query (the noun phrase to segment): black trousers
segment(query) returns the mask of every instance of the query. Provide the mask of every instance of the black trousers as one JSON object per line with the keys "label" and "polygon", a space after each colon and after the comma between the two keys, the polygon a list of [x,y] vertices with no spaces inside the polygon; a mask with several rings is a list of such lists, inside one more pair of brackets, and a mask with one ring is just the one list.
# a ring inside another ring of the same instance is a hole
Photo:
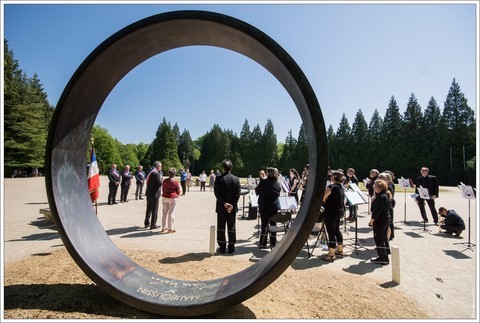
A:
{"label": "black trousers", "polygon": [[437,212],[435,208],[435,200],[433,199],[425,200],[419,197],[416,198],[420,211],[421,215],[424,220],[428,220],[425,209],[425,201],[426,201],[429,207],[434,223],[437,223],[438,221],[438,216]]}
{"label": "black trousers", "polygon": [[122,202],[123,201],[126,202],[127,200],[128,193],[130,186],[121,186],[121,194],[120,198]]}
{"label": "black trousers", "polygon": [[109,184],[109,188],[108,203],[115,203],[116,199],[116,195],[118,190],[118,185],[114,185],[116,184],[111,182]]}
{"label": "black trousers", "polygon": [[142,198],[142,194],[144,183],[137,183],[136,186],[135,197],[137,198],[139,198],[137,197]]}
{"label": "black trousers", "polygon": [[343,209],[336,214],[326,214],[325,219],[325,226],[327,231],[328,237],[328,248],[336,248],[337,244],[339,245],[343,245],[343,236],[340,229],[340,221],[344,214]]}
{"label": "black trousers", "polygon": [[[278,212],[274,210],[263,209],[259,209],[259,211],[261,219],[261,234],[259,244],[260,242],[260,246],[266,246],[267,243],[268,233],[265,231],[269,224],[274,225],[276,225],[276,223],[272,221],[270,223],[269,220],[274,213]],[[276,232],[274,232],[270,234],[270,246],[273,248],[276,244]]]}
{"label": "black trousers", "polygon": [[236,242],[236,212],[227,213],[226,211],[222,211],[217,213],[217,242],[220,248],[220,250],[225,251],[227,243],[225,231],[227,231],[228,241],[228,246],[229,250],[233,250]]}
{"label": "black trousers", "polygon": [[154,197],[146,196],[147,202],[146,214],[144,224],[145,226],[149,226],[151,227],[156,226],[158,217],[159,199]]}
{"label": "black trousers", "polygon": [[381,219],[373,221],[373,227],[374,239],[378,256],[383,260],[388,260],[389,249],[389,245],[387,235],[387,231],[390,224],[390,217],[385,219]]}
{"label": "black trousers", "polygon": [[180,184],[181,182],[182,191],[182,195],[186,195],[185,194],[187,190],[186,189],[186,181],[181,181]]}

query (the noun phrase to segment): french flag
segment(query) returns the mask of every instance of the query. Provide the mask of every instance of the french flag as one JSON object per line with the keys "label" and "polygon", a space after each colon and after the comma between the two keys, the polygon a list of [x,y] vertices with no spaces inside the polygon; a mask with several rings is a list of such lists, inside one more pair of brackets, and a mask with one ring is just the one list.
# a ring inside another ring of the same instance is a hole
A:
{"label": "french flag", "polygon": [[100,181],[99,170],[96,157],[95,151],[93,147],[92,146],[91,153],[91,159],[90,166],[88,170],[88,188],[92,202],[93,202],[97,200],[99,196],[98,189],[100,185]]}

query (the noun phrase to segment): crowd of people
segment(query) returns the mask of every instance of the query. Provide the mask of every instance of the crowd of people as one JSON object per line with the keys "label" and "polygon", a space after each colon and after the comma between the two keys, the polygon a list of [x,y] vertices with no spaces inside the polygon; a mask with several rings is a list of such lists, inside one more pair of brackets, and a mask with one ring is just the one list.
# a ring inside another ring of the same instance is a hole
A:
{"label": "crowd of people", "polygon": [[[108,173],[109,185],[108,205],[116,204],[117,187],[121,187],[120,202],[127,203],[129,190],[133,177],[136,183],[135,199],[146,199],[145,228],[155,229],[162,228],[162,232],[172,233],[176,231],[174,227],[177,198],[189,192],[192,185],[192,175],[188,169],[179,169],[180,184],[175,178],[176,168],[168,169],[168,178],[163,178],[161,162],[157,161],[146,173],[140,165],[132,175],[128,164],[120,173],[113,163]],[[309,165],[305,164],[301,176],[295,168],[289,168],[289,176],[283,176],[275,167],[269,167],[264,170],[260,170],[258,179],[253,179],[250,175],[247,183],[258,197],[258,210],[261,222],[258,246],[262,249],[267,248],[267,241],[271,248],[275,247],[277,240],[275,232],[268,232],[267,227],[277,225],[271,218],[281,209],[279,199],[281,195],[291,197],[297,202],[295,212],[301,207],[305,194],[299,195],[299,190],[305,191],[308,183]],[[357,221],[359,206],[352,202],[345,193],[358,185],[359,181],[353,168],[348,168],[345,173],[342,169],[334,170],[328,169],[327,183],[322,202],[322,216],[328,239],[328,252],[319,258],[331,262],[344,256],[343,238],[340,226],[342,218],[349,222]],[[386,170],[381,172],[376,169],[371,169],[369,177],[363,180],[369,200],[370,227],[372,228],[377,257],[371,262],[382,265],[389,265],[390,241],[394,239],[395,177],[393,172]],[[204,170],[198,177],[199,191],[205,191],[207,181],[216,198],[217,228],[217,252],[222,254],[235,252],[236,236],[235,220],[238,209],[237,203],[241,194],[240,178],[232,174],[233,163],[226,158],[221,164],[223,173],[211,170],[208,176]],[[429,207],[433,222],[441,228],[445,234],[454,234],[459,236],[465,228],[464,222],[455,211],[441,207],[437,213],[434,200],[439,197],[439,187],[435,176],[430,175],[428,167],[422,167],[419,176],[410,183],[415,189],[415,199],[418,205],[422,223],[427,223],[428,219],[425,208],[425,201]],[[160,196],[163,204],[161,226],[157,224]]]}

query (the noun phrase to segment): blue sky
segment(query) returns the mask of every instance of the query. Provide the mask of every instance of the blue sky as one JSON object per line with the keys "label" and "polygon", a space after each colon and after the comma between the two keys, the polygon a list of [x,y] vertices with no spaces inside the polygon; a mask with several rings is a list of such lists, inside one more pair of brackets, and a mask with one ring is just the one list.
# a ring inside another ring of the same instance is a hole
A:
{"label": "blue sky", "polygon": [[[173,10],[205,10],[218,12],[243,20],[266,33],[289,53],[307,76],[318,98],[327,127],[331,124],[336,130],[343,112],[352,125],[357,111],[361,109],[368,123],[376,108],[383,118],[391,96],[395,97],[403,114],[410,95],[414,93],[423,110],[433,95],[441,109],[453,79],[457,81],[477,116],[478,99],[477,22],[475,1],[451,2],[388,2],[374,3],[330,2],[254,4],[236,4],[229,2],[219,5],[196,2],[192,4],[149,2],[95,3],[89,2],[70,4],[55,2],[22,4],[18,1],[2,1],[3,23],[2,31],[22,70],[30,77],[37,72],[51,104],[55,106],[65,86],[77,68],[90,53],[109,36],[130,24],[152,15]],[[283,142],[290,129],[296,138],[301,121],[294,104],[279,82],[258,64],[237,53],[212,47],[190,47],[173,50],[153,57],[138,66],[119,82],[105,102],[95,122],[108,129],[111,135],[124,143],[151,142],[162,118],[189,131],[193,140],[204,134],[216,123],[239,134],[246,118],[252,130],[257,123],[263,131],[267,119],[272,119],[278,141]]]}

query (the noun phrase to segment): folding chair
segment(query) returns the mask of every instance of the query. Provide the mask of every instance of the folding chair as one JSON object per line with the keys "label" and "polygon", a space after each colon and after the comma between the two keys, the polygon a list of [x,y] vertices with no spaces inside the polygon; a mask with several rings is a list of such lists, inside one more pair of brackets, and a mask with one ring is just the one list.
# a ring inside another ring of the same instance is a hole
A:
{"label": "folding chair", "polygon": [[[268,235],[274,233],[281,233],[281,232],[285,233],[288,231],[292,218],[291,212],[285,211],[279,211],[270,217],[267,228],[266,229],[266,234]],[[276,224],[271,224],[272,222]],[[272,246],[270,245],[270,246],[272,250]]]}
{"label": "folding chair", "polygon": [[[312,235],[316,236],[315,241],[311,247],[309,244],[308,238],[306,242],[308,257],[309,259],[313,254],[313,253],[319,242],[323,244],[327,244],[327,238],[325,226],[325,222],[323,219],[320,221],[315,223],[314,227],[312,228],[311,235]],[[309,248],[312,247],[311,252]]]}

